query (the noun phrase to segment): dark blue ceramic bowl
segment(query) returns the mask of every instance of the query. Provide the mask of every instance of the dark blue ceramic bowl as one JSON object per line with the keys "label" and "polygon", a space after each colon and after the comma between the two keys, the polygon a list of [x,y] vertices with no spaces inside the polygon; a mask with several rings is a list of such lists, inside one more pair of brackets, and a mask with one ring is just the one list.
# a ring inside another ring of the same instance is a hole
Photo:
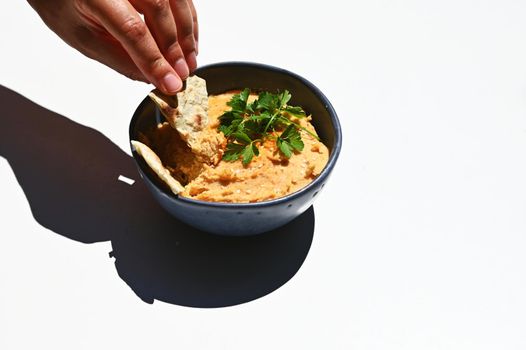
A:
{"label": "dark blue ceramic bowl", "polygon": [[[133,156],[137,163],[139,171],[147,186],[154,196],[167,211],[180,220],[201,230],[217,234],[235,236],[253,235],[274,229],[291,221],[311,206],[316,196],[324,186],[337,161],[342,143],[341,129],[336,113],[330,103],[320,90],[304,78],[283,69],[261,64],[241,62],[227,62],[203,66],[196,70],[195,74],[206,80],[209,94],[217,94],[235,89],[250,88],[254,90],[263,90],[274,91],[288,89],[292,95],[291,104],[302,106],[313,118],[313,123],[320,137],[330,151],[329,161],[322,173],[310,184],[296,192],[281,198],[257,203],[227,203],[207,202],[176,196],[150,171],[144,160],[133,151]],[[147,96],[139,106],[132,117],[129,131],[131,140],[137,139],[138,132],[148,129],[157,123],[156,106]]]}

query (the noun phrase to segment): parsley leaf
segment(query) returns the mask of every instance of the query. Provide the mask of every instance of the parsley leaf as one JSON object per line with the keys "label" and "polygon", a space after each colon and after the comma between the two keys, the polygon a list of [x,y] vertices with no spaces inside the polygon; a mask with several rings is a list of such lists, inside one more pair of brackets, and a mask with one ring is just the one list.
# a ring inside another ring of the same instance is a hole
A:
{"label": "parsley leaf", "polygon": [[302,108],[301,107],[287,106],[284,109],[284,111],[293,116],[299,118],[305,117],[306,115]]}
{"label": "parsley leaf", "polygon": [[239,94],[234,95],[232,99],[226,104],[231,107],[233,111],[244,111],[247,105],[247,101],[250,94],[250,89],[246,88]]}
{"label": "parsley leaf", "polygon": [[246,133],[242,131],[239,131],[232,134],[232,135],[236,141],[237,141],[242,144],[246,144],[244,145],[251,143],[252,141],[250,138]]}
{"label": "parsley leaf", "polygon": [[285,156],[285,157],[290,158],[293,150],[298,151],[302,151],[304,147],[304,144],[302,140],[298,129],[294,124],[290,124],[276,140],[277,145],[280,150]]}
{"label": "parsley leaf", "polygon": [[245,146],[240,144],[234,143],[228,143],[226,147],[226,151],[223,155],[223,159],[227,161],[234,161],[238,159]]}
{"label": "parsley leaf", "polygon": [[260,110],[266,110],[271,113],[273,113],[276,109],[278,104],[278,100],[277,96],[271,93],[267,92],[263,92],[259,94],[258,98],[258,102],[257,109]]}
{"label": "parsley leaf", "polygon": [[[286,90],[279,94],[278,95],[278,108],[281,108],[285,106],[290,99],[291,97],[291,95],[288,90]],[[299,108],[301,107],[296,107]]]}
{"label": "parsley leaf", "polygon": [[242,161],[244,165],[246,165],[251,162],[252,159],[254,155],[259,155],[259,151],[255,144],[253,143],[251,143],[245,147],[241,154],[243,159]]}

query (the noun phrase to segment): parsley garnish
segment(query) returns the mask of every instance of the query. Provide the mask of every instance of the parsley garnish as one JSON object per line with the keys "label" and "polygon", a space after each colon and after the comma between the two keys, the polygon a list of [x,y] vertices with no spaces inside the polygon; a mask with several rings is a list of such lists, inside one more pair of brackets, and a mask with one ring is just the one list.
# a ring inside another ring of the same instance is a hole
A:
{"label": "parsley garnish", "polygon": [[286,90],[276,94],[262,91],[252,103],[248,103],[248,98],[250,94],[250,89],[246,88],[241,93],[234,95],[227,104],[231,109],[219,117],[220,123],[219,129],[227,138],[227,144],[223,159],[227,161],[235,161],[241,157],[244,165],[249,164],[253,157],[259,155],[257,144],[262,142],[269,138],[275,139],[277,147],[286,158],[290,158],[294,151],[302,151],[305,146],[301,138],[300,130],[304,130],[319,140],[318,136],[291,120],[291,117],[302,118],[307,116],[301,107],[287,105],[292,95]]}

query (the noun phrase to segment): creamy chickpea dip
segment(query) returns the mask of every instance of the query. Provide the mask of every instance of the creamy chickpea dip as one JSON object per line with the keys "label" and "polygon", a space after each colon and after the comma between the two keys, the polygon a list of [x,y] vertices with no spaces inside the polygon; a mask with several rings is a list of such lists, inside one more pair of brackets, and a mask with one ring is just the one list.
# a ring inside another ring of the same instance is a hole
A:
{"label": "creamy chickpea dip", "polygon": [[[264,201],[282,197],[300,189],[308,184],[319,175],[327,163],[329,155],[329,151],[325,145],[306,132],[300,131],[305,148],[300,152],[295,152],[290,158],[286,158],[278,149],[274,140],[267,140],[258,146],[260,152],[259,156],[254,157],[251,162],[245,165],[240,161],[229,161],[221,160],[215,166],[204,163],[195,155],[181,138],[178,132],[165,122],[144,134],[140,135],[139,140],[147,145],[157,154],[165,168],[169,170],[172,176],[184,186],[184,190],[178,195],[198,200],[206,201],[243,203]],[[208,114],[209,122],[208,127],[219,133],[218,128],[220,123],[219,118],[229,107],[227,103],[238,90],[208,97]],[[310,122],[311,118],[307,117],[293,120],[313,133],[317,133]],[[252,100],[257,96],[251,95]]]}

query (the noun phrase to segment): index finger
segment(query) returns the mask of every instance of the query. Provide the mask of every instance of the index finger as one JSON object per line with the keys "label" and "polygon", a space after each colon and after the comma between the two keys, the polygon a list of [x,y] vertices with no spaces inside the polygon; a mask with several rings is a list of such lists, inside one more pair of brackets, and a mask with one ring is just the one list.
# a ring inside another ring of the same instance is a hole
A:
{"label": "index finger", "polygon": [[150,31],[145,23],[131,4],[125,0],[115,0],[110,2],[103,0],[96,0],[90,3],[93,5],[90,9],[94,16],[98,19],[108,32],[118,40],[142,73],[148,79],[165,93],[170,94],[174,94],[182,88],[182,82],[180,78],[162,54]]}

